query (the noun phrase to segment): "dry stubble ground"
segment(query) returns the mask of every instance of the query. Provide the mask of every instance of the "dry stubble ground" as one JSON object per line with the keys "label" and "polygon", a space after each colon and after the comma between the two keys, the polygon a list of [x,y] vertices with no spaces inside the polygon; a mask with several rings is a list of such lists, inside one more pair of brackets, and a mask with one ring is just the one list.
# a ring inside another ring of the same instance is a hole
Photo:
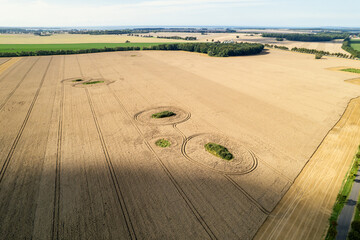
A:
{"label": "dry stubble ground", "polygon": [[[201,239],[251,239],[286,192],[322,139],[342,114],[350,98],[358,96],[359,86],[343,82],[349,75],[324,69],[339,66],[355,67],[355,61],[332,58],[316,61],[312,56],[272,50],[269,54],[248,57],[226,58],[211,58],[204,55],[181,52],[129,52],[63,56],[29,57],[23,58],[0,75],[0,167],[0,231],[6,239],[144,239],[174,238]],[[335,197],[337,185],[322,189],[318,179],[330,176],[322,164],[310,169],[316,172],[317,180],[306,178],[311,181],[306,197],[318,196],[301,210],[304,215],[312,214],[319,224],[315,234],[322,234],[328,211],[318,211],[325,193]],[[245,167],[235,167],[236,171],[227,171],[233,167],[222,163],[200,152],[205,139],[214,139],[226,144],[234,153],[236,164],[243,162]],[[157,124],[140,114],[161,106],[179,111],[179,118]],[[62,80],[82,77],[109,80],[102,84],[79,88],[71,82]],[[170,148],[161,149],[153,143],[160,138],[169,138],[173,143]],[[286,220],[287,224],[297,224],[291,219]],[[319,156],[320,161],[330,161],[323,156]],[[306,234],[301,229],[296,234]]]}

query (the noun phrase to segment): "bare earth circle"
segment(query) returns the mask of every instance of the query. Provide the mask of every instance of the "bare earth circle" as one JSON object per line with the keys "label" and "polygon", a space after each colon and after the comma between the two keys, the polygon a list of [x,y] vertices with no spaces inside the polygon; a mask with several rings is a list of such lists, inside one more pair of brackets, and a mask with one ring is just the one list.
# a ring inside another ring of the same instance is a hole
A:
{"label": "bare earth circle", "polygon": [[[189,139],[185,144],[185,149],[184,153],[188,158],[197,163],[208,167],[212,169],[223,173],[232,174],[243,174],[248,173],[252,171],[256,168],[257,164],[257,160],[255,154],[253,153],[244,146],[236,141],[220,135],[214,134],[201,134],[199,135],[195,135],[189,138]],[[204,145],[210,142],[213,142],[224,146],[233,154],[234,158],[230,161],[219,158],[206,151]]]}
{"label": "bare earth circle", "polygon": [[[190,113],[189,113],[184,110],[177,107],[169,106],[162,106],[160,107],[152,108],[135,114],[134,118],[139,122],[144,124],[157,125],[170,125],[180,123],[185,121],[189,119],[190,117]],[[156,113],[162,112],[164,111],[170,111],[175,113],[176,115],[174,116],[162,118],[152,118],[152,115]]]}

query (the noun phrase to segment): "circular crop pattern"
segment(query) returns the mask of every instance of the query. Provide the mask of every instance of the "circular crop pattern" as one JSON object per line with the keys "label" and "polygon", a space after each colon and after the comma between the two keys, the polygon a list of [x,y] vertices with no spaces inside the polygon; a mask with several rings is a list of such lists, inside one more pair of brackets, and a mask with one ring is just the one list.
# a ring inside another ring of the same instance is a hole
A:
{"label": "circular crop pattern", "polygon": [[[134,117],[137,121],[144,124],[159,125],[170,125],[180,123],[185,121],[189,119],[191,114],[177,107],[169,106],[163,106],[161,107],[154,108],[146,110],[145,110],[136,114]],[[157,116],[162,116],[160,117],[155,117]]]}
{"label": "circular crop pattern", "polygon": [[[220,172],[230,174],[243,174],[248,173],[254,170],[257,166],[257,160],[255,154],[253,153],[244,146],[236,141],[225,137],[220,135],[212,134],[199,134],[201,135],[196,135],[189,138],[184,147],[183,154],[185,154],[187,158],[199,164]],[[215,143],[222,146],[226,146],[229,152],[231,152],[232,156],[231,160],[226,160],[216,156],[207,151],[204,146],[209,143]]]}
{"label": "circular crop pattern", "polygon": [[88,81],[92,79],[89,77],[75,77],[73,78],[69,78],[62,81],[64,83],[74,85],[74,84],[83,83]]}
{"label": "circular crop pattern", "polygon": [[80,87],[80,88],[97,86],[106,85],[111,84],[109,83],[115,82],[109,80],[100,78],[82,77],[73,77],[75,78],[71,78],[63,80],[62,82],[66,84],[70,84],[74,87]]}
{"label": "circular crop pattern", "polygon": [[77,87],[83,88],[86,87],[95,87],[105,85],[107,85],[113,82],[109,80],[101,78],[92,78],[88,80],[87,81],[79,82],[72,86]]}

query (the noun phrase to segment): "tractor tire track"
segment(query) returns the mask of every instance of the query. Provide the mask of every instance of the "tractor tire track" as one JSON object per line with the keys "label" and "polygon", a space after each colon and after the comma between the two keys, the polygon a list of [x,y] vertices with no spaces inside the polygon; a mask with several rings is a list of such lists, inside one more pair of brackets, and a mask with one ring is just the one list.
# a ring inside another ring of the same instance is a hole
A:
{"label": "tractor tire track", "polygon": [[[257,166],[257,161],[254,161],[254,164],[251,169],[246,172],[238,174],[225,174],[220,171],[214,170],[216,169],[212,169],[210,170],[218,172],[222,175],[229,181],[239,190],[244,194],[247,199],[251,202],[262,212],[267,215],[271,213],[260,204],[247,192],[236,183],[229,175],[243,175],[251,172],[255,170]],[[181,130],[177,128],[177,124],[173,124],[173,128],[177,130],[181,136],[182,136],[183,140],[181,148],[181,154],[187,159],[195,164],[199,164],[198,163],[194,161],[191,157],[187,155],[186,150],[186,143],[190,140]],[[251,156],[255,157],[253,154]]]}
{"label": "tractor tire track", "polygon": [[0,171],[0,184],[3,179],[7,168],[15,151],[15,150],[25,128],[34,106],[37,100],[39,94],[44,82],[47,73],[51,63],[53,59],[53,57],[52,56],[47,66],[34,97],[29,108],[26,116],[22,124],[14,141],[8,154]]}
{"label": "tractor tire track", "polygon": [[0,112],[12,96],[20,86],[21,85],[28,74],[33,68],[37,62],[38,62],[40,58],[38,58],[31,66],[27,71],[25,74],[15,87],[8,95],[5,99],[3,103],[1,104],[0,105]]}
{"label": "tractor tire track", "polygon": [[[106,143],[102,133],[100,125],[98,121],[97,117],[93,104],[89,91],[86,87],[85,90],[90,108],[92,113],[93,118],[96,128],[102,147],[106,162],[115,191],[125,222],[128,232],[130,239],[137,239],[136,235],[130,216],[128,209],[125,202],[123,193],[122,193],[118,179],[115,172],[114,167],[111,160],[110,155],[108,151]],[[77,55],[76,58],[81,73],[81,77],[83,74],[80,63]]]}
{"label": "tractor tire track", "polygon": [[[55,179],[54,196],[53,216],[52,233],[52,240],[59,239],[60,205],[60,184],[61,162],[62,143],[63,129],[63,123],[64,107],[65,91],[65,87],[63,83],[61,83],[61,85],[60,110],[58,128],[57,150],[56,157]],[[65,55],[63,58],[63,77],[65,74]]]}
{"label": "tractor tire track", "polygon": [[153,154],[158,162],[173,184],[176,189],[187,205],[191,211],[198,221],[200,223],[211,239],[218,239],[207,224],[199,212],[179,184],[171,173],[170,171],[165,165],[161,159],[156,153],[154,149],[152,148],[150,144],[146,139],[144,135],[140,129],[137,125],[134,118],[130,115],[118,97],[110,86],[108,86],[109,89],[115,98],[125,114],[126,114],[131,121],[132,124],[139,134],[143,139],[144,142],[147,147]]}
{"label": "tractor tire track", "polygon": [[[109,90],[115,98],[122,110],[127,116],[130,120],[131,123],[138,133],[143,139],[144,142],[148,149],[152,152],[156,159],[175,187],[178,192],[185,202],[186,204],[197,220],[202,226],[211,239],[218,239],[212,231],[194,205],[184,191],[168,169],[160,158],[156,153],[149,143],[146,139],[144,135],[136,123],[136,119],[127,111],[125,107],[112,88],[109,85],[107,86]],[[191,117],[190,112],[186,119],[187,120]],[[101,73],[98,71],[101,77],[103,77]],[[113,69],[118,73],[114,68]]]}
{"label": "tractor tire track", "polygon": [[[1,69],[3,66],[4,65],[9,62],[13,60],[15,58],[10,58],[10,59],[0,65],[0,82],[7,76],[12,72],[14,71],[15,67],[14,68],[15,63],[17,63],[21,59],[23,58],[20,58],[17,60],[12,64],[4,70]],[[11,70],[7,71],[4,75],[1,74],[7,70],[9,69]]]}
{"label": "tractor tire track", "polygon": [[124,198],[123,194],[121,190],[120,185],[115,172],[105,141],[100,127],[96,114],[90,94],[88,89],[85,89],[85,90],[91,110],[92,114],[96,127],[106,161],[110,174],[113,183],[115,188],[118,199],[126,224],[129,233],[129,237],[132,239],[137,239],[136,236],[130,216]]}

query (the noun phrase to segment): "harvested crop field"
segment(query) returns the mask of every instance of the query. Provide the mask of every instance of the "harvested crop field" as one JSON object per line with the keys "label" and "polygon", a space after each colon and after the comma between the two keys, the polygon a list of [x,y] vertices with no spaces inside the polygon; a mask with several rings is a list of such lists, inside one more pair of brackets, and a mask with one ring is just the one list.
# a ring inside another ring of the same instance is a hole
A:
{"label": "harvested crop field", "polygon": [[[350,73],[330,71],[326,68],[342,66],[355,67],[358,62],[330,57],[317,61],[310,55],[281,51],[273,51],[257,56],[217,58],[195,53],[177,52],[144,51],[140,52],[120,52],[61,56],[23,57],[0,75],[0,231],[5,239],[243,239],[252,239],[292,184],[326,134],[341,116],[350,99],[359,95],[360,86],[344,82]],[[233,160],[226,161],[207,152],[203,145],[208,142],[213,142],[226,147],[233,155]],[[319,179],[328,175],[324,165],[313,167]],[[155,119],[151,115],[168,110],[176,115]],[[161,148],[155,143],[160,139],[166,139],[172,144]],[[310,204],[306,211],[314,211],[315,204]],[[317,181],[313,179],[310,187],[317,187]],[[332,161],[323,155],[321,161]],[[319,232],[325,232],[323,224]],[[287,224],[296,224],[289,219]],[[97,84],[83,84],[90,81]]]}

